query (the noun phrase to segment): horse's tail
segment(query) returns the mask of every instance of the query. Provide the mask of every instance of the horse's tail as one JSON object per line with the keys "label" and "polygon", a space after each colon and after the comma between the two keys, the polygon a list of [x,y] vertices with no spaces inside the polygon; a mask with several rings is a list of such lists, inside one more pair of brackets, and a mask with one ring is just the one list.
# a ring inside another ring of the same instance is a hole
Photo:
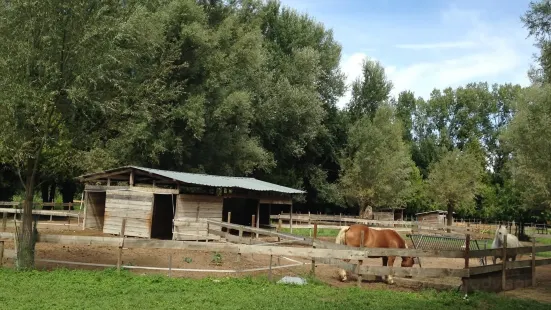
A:
{"label": "horse's tail", "polygon": [[337,244],[341,244],[345,245],[346,243],[346,232],[348,231],[349,227],[350,226],[345,226],[347,227],[342,227],[339,232],[336,238],[335,243]]}

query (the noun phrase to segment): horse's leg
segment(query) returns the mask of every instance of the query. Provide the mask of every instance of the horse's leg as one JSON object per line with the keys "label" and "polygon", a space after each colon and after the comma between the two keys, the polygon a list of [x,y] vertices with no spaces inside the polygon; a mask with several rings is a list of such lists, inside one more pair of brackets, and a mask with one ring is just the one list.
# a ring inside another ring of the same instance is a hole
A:
{"label": "horse's leg", "polygon": [[[388,261],[387,266],[392,267],[393,267],[394,263],[394,262],[396,258],[395,256],[390,256],[389,258],[388,256]],[[387,284],[394,284],[393,276],[392,275],[388,275],[387,280]]]}
{"label": "horse's leg", "polygon": [[[389,257],[385,256],[383,256],[382,259],[382,264],[383,266],[387,266],[388,265],[388,261]],[[387,277],[388,276],[384,275],[382,276],[382,280],[386,282],[387,281]]]}

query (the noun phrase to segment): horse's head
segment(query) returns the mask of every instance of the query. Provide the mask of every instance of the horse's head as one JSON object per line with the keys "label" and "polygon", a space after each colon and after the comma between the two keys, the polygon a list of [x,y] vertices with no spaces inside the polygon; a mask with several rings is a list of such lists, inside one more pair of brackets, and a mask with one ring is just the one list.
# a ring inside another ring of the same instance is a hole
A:
{"label": "horse's head", "polygon": [[507,228],[504,226],[500,224],[496,230],[495,234],[495,238],[496,238],[501,241],[503,241],[504,237],[504,236],[508,234]]}
{"label": "horse's head", "polygon": [[401,267],[413,267],[414,263],[414,258],[412,257],[402,257],[402,260]]}

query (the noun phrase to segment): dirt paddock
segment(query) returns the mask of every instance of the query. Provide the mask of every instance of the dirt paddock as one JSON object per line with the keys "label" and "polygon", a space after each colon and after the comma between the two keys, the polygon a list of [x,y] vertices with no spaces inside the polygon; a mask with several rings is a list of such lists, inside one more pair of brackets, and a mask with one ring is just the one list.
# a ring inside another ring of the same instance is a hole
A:
{"label": "dirt paddock", "polygon": [[[267,275],[269,270],[251,271],[247,269],[265,268],[269,266],[270,257],[266,255],[244,254],[240,256],[234,253],[217,253],[210,251],[200,251],[157,249],[124,249],[122,257],[123,265],[132,266],[169,268],[169,261],[172,268],[195,269],[183,271],[171,270],[171,277],[201,278],[208,277],[237,277],[261,275]],[[38,243],[36,247],[36,258],[50,260],[112,265],[116,265],[118,252],[117,247],[107,247],[91,245],[66,245],[42,243]],[[396,285],[388,285],[379,278],[373,281],[364,280],[361,286],[365,289],[413,290],[426,287],[438,287],[448,289],[459,288],[461,280],[457,278],[427,279],[416,278],[410,279],[403,279],[395,277]],[[524,298],[531,298],[546,302],[551,302],[551,265],[537,268],[537,287],[533,288],[519,289],[502,293],[508,295]],[[274,256],[272,273],[275,281],[284,276],[306,276],[311,270],[310,260],[297,257],[279,257]],[[338,268],[330,265],[317,265],[315,272],[316,279],[333,286],[344,287],[356,286],[356,275],[349,275],[348,282],[340,282],[338,275]],[[464,260],[460,259],[431,258],[420,258],[423,268],[464,268]],[[55,227],[40,227],[39,232],[46,234],[57,234],[102,236],[102,232],[57,226]],[[38,261],[35,266],[39,269],[51,270],[57,268],[80,269],[103,269],[107,267],[100,267],[62,264]],[[168,270],[129,269],[134,273],[141,274],[168,274]],[[365,265],[382,266],[381,259],[372,259],[364,260]],[[5,249],[14,249],[13,241],[5,241]],[[478,259],[470,259],[469,266],[480,266]],[[4,264],[9,267],[14,265],[12,260],[5,260]],[[334,242],[334,238],[322,236],[322,240]],[[400,266],[401,258],[397,258],[393,266]],[[521,260],[530,259],[528,255],[524,255]],[[224,270],[230,270],[238,272],[219,272]],[[413,268],[421,268],[416,264]],[[295,265],[282,268],[286,265]],[[487,261],[491,263],[489,256]]]}

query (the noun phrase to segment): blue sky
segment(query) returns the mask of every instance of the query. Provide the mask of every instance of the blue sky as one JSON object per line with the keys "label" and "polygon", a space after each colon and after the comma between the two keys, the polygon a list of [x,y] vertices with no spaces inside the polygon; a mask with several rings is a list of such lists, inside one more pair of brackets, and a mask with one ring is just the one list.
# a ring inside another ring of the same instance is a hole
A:
{"label": "blue sky", "polygon": [[[525,86],[529,84],[527,72],[533,60],[532,56],[537,50],[519,18],[529,8],[529,0],[502,1],[492,0],[466,1],[426,0],[281,0],[282,4],[307,14],[333,31],[335,39],[342,45],[341,67],[349,83],[361,74],[361,61],[367,57],[380,61],[386,69],[387,75],[394,85],[392,95],[396,96],[402,90],[413,90],[417,96],[427,98],[433,88],[457,87],[472,82],[513,83]],[[341,107],[348,101],[349,93],[338,102]]]}

